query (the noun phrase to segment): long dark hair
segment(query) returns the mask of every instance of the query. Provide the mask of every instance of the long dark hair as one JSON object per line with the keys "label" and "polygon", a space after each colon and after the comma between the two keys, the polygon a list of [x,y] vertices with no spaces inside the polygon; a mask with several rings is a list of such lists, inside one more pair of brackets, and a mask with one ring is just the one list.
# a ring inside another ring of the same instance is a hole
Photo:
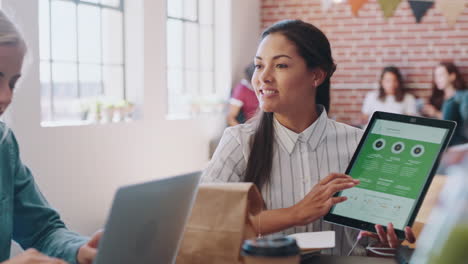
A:
{"label": "long dark hair", "polygon": [[[315,103],[323,105],[328,113],[330,106],[330,79],[336,68],[331,52],[330,44],[324,33],[314,26],[300,20],[284,20],[274,24],[265,30],[260,37],[263,39],[272,33],[278,33],[283,35],[295,44],[299,54],[305,61],[308,68],[311,69],[318,67],[326,73],[326,77],[323,82],[316,89],[316,98]],[[251,150],[245,174],[244,181],[249,182],[253,182],[261,192],[263,186],[270,181],[273,157],[273,140],[274,136],[273,117],[273,113],[269,113],[260,111],[257,115],[257,126],[255,134],[251,141]]]}
{"label": "long dark hair", "polygon": [[397,79],[398,83],[398,87],[395,92],[395,100],[398,102],[402,102],[407,91],[405,87],[404,88],[404,83],[402,75],[400,71],[397,67],[393,66],[386,66],[382,71],[380,78],[378,99],[383,102],[387,96],[384,89],[382,85],[382,81],[384,77],[385,73],[390,73],[394,74]]}
{"label": "long dark hair", "polygon": [[251,63],[244,69],[244,73],[246,80],[249,80],[247,81],[251,82],[253,75],[255,71],[255,65],[253,62]]}
{"label": "long dark hair", "polygon": [[[463,78],[459,70],[456,65],[452,62],[440,62],[437,67],[444,67],[447,71],[449,75],[454,74],[455,74],[455,79],[452,84],[454,86],[455,90],[464,90],[468,89]],[[429,103],[439,110],[441,110],[442,105],[444,100],[444,91],[438,88],[435,82],[435,77],[433,74],[432,89],[432,93],[429,99]]]}

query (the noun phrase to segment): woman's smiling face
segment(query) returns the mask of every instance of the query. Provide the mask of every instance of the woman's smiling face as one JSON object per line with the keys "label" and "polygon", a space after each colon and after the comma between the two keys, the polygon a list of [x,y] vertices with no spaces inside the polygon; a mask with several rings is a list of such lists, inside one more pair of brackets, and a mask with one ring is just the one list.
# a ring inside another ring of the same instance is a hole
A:
{"label": "woman's smiling face", "polygon": [[304,104],[315,104],[315,92],[316,80],[314,71],[308,68],[304,59],[298,52],[295,44],[289,40],[281,33],[274,33],[265,37],[261,42],[258,48],[255,59],[255,71],[252,79],[252,83],[263,111],[267,112],[284,113]]}
{"label": "woman's smiling face", "polygon": [[434,73],[434,77],[435,83],[437,87],[439,90],[443,90],[452,85],[456,78],[456,74],[450,74],[446,68],[444,66],[440,65],[435,68]]}

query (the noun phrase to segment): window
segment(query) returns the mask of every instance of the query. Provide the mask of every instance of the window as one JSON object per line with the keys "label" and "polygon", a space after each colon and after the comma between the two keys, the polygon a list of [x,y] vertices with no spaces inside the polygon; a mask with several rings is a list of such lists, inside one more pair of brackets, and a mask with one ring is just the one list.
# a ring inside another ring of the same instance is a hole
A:
{"label": "window", "polygon": [[[111,109],[117,106],[128,106],[125,83],[124,11],[123,0],[39,0],[40,58],[41,104],[41,118],[43,123],[61,123],[96,120],[102,120],[107,109]],[[115,118],[117,114],[113,114],[109,119]]]}
{"label": "window", "polygon": [[222,109],[223,98],[224,92],[220,91],[215,88],[215,25],[214,0],[167,0],[167,75],[168,97],[168,113],[170,118],[185,118],[207,112],[211,113]]}

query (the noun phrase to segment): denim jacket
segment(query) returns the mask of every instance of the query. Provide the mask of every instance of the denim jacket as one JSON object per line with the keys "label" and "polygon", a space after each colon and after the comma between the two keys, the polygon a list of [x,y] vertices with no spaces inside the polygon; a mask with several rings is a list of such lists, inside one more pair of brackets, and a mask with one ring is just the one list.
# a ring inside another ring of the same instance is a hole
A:
{"label": "denim jacket", "polygon": [[457,122],[457,127],[455,131],[452,139],[449,145],[456,145],[461,144],[468,143],[468,91],[463,90],[461,91],[457,91],[455,95],[451,98],[447,100],[443,103],[442,109],[443,119],[448,120],[452,120]]}

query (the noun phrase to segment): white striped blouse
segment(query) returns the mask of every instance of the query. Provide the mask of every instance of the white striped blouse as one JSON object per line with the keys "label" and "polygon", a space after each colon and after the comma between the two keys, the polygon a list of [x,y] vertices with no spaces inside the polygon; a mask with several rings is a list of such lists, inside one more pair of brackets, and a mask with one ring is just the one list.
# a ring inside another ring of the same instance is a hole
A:
{"label": "white striped blouse", "polygon": [[[301,133],[297,134],[283,126],[274,118],[274,125],[273,158],[270,182],[263,187],[261,192],[268,209],[274,209],[290,207],[298,202],[323,178],[334,172],[344,173],[363,133],[361,130],[329,119],[322,105],[318,107],[320,116],[313,124]],[[226,129],[210,163],[203,174],[203,182],[239,182],[243,180],[250,152],[250,139],[254,136],[255,128],[253,124],[249,123]],[[295,227],[283,231],[282,234],[288,234],[313,231],[335,230],[336,236],[336,247],[331,250],[323,251],[322,254],[343,255],[348,253],[356,239],[357,231],[327,223],[320,219],[306,226]],[[353,251],[353,255],[360,255],[365,254],[365,249],[360,246]]]}

